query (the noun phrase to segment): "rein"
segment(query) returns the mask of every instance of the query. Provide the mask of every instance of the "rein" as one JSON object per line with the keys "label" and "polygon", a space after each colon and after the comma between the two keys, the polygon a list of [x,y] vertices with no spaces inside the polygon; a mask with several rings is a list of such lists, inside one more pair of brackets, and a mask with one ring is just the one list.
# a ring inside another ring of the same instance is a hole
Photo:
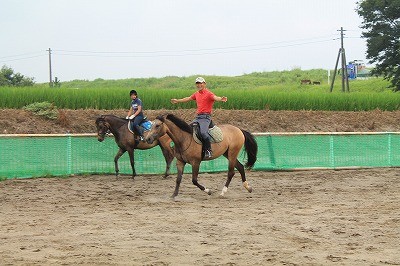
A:
{"label": "rein", "polygon": [[[111,122],[106,121],[106,119],[104,116],[100,121],[104,123],[107,122],[108,124],[108,126],[106,126],[107,130],[103,132],[105,133],[104,134],[108,136],[109,135],[112,133],[111,129],[112,127],[110,123]],[[123,125],[113,127],[117,133],[120,129],[120,128],[124,126],[126,124],[121,124]]]}

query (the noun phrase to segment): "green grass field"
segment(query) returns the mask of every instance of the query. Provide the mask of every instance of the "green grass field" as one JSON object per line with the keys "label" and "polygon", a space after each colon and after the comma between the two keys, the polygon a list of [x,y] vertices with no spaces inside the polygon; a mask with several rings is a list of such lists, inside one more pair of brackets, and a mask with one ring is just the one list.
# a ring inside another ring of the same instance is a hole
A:
{"label": "green grass field", "polygon": [[[389,87],[390,83],[380,78],[372,78],[365,80],[350,80],[350,93],[342,93],[340,76],[336,79],[334,88],[331,94],[327,78],[327,71],[319,69],[306,71],[295,69],[290,71],[280,71],[256,73],[233,77],[211,76],[205,76],[208,86],[216,95],[229,97],[227,103],[216,103],[214,108],[261,110],[265,109],[276,110],[321,110],[344,111],[358,111],[378,109],[391,111],[400,109],[400,94],[393,92]],[[145,109],[160,109],[191,108],[195,106],[194,102],[176,105],[170,103],[170,98],[179,98],[188,96],[197,90],[194,85],[195,76],[185,77],[145,78],[116,80],[109,80],[97,79],[93,81],[77,80],[62,83],[61,88],[49,88],[47,84],[37,84],[32,87],[0,87],[0,108],[21,108],[29,104],[46,101],[54,104],[57,108],[74,109],[128,109],[130,101],[129,94],[130,89],[136,89],[145,105]],[[309,79],[313,81],[319,81],[322,85],[300,85],[301,79]]]}

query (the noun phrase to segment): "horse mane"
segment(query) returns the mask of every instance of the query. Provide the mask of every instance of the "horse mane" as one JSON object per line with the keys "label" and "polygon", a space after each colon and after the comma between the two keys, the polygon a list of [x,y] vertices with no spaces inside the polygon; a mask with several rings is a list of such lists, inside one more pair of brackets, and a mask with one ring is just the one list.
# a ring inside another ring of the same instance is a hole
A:
{"label": "horse mane", "polygon": [[118,119],[122,121],[126,122],[126,119],[122,117],[120,117],[113,115],[101,115],[104,117],[108,116],[111,117]]}
{"label": "horse mane", "polygon": [[114,115],[99,115],[101,116],[96,119],[96,124],[97,124],[101,121],[103,121],[104,122],[106,117],[108,116],[109,117],[116,118],[114,119],[119,120],[118,122],[122,123],[126,123],[126,119],[119,117],[118,117]]}
{"label": "horse mane", "polygon": [[181,119],[176,116],[172,114],[168,114],[167,116],[166,114],[166,119],[170,120],[172,122],[178,127],[184,131],[188,133],[193,134],[193,128],[187,123]]}

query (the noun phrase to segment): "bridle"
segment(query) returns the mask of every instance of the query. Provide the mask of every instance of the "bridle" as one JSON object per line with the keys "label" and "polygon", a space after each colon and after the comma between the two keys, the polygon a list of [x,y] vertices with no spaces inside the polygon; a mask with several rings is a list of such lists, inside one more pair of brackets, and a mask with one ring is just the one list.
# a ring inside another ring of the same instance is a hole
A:
{"label": "bridle", "polygon": [[109,126],[108,126],[104,123],[106,122],[104,118],[98,120],[98,127],[100,127],[100,130],[98,132],[98,136],[102,137],[104,140],[105,135],[109,135],[111,132]]}

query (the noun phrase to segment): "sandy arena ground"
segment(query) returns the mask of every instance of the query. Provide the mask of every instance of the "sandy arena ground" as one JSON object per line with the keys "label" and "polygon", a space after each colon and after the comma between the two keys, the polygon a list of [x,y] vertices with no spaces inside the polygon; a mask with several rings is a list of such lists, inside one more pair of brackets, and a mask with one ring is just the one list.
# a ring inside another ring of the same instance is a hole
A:
{"label": "sandy arena ground", "polygon": [[0,183],[0,265],[239,265],[400,265],[400,169],[367,169],[360,170],[281,172],[248,172],[248,180],[255,190],[251,194],[244,190],[237,173],[224,199],[218,196],[225,181],[225,174],[201,174],[199,180],[214,191],[210,197],[191,184],[190,176],[186,174],[182,182],[180,194],[175,202],[170,199],[175,183],[175,177],[164,179],[159,176],[138,176],[133,182],[129,177],[99,176],[85,176],[65,178],[44,178],[20,180],[8,180]]}
{"label": "sandy arena ground", "polygon": [[[400,169],[367,169],[361,170],[282,172],[249,172],[248,178],[255,191],[250,195],[241,185],[240,178],[236,176],[224,198],[218,197],[227,173],[213,174],[201,174],[199,180],[215,192],[210,197],[192,185],[190,175],[185,175],[181,187],[181,193],[175,202],[169,198],[175,186],[175,176],[165,179],[158,176],[138,176],[134,182],[128,176],[117,179],[113,176],[88,176],[44,179],[8,180],[0,183],[0,265],[259,265],[400,265]],[[376,110],[368,112],[282,111],[270,111],[220,110],[215,110],[213,118],[217,124],[229,123],[254,132],[359,131],[400,131],[400,111],[390,112]],[[2,109],[0,117],[0,133],[6,134],[29,133],[95,133],[94,120],[101,114],[126,115],[127,110],[60,110],[58,119],[54,121],[35,116],[24,110]],[[150,119],[161,113],[171,112],[190,122],[196,110],[145,110]]]}

